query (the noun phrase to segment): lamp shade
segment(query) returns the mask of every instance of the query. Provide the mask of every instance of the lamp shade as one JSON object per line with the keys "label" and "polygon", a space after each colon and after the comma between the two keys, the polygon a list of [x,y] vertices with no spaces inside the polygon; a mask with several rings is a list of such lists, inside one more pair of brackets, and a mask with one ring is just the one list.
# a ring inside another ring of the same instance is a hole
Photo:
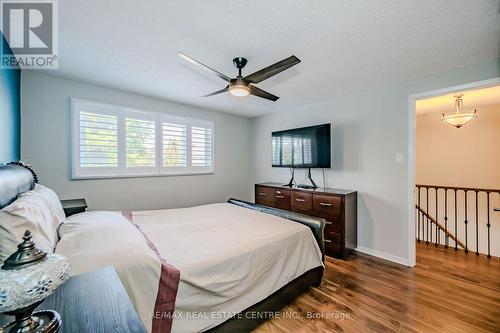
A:
{"label": "lamp shade", "polygon": [[234,96],[241,97],[243,97],[249,95],[250,91],[250,89],[248,86],[244,85],[236,84],[238,85],[231,85],[229,88],[230,93]]}
{"label": "lamp shade", "polygon": [[468,113],[454,114],[446,116],[443,115],[443,116],[442,120],[450,125],[455,126],[453,127],[459,128],[466,124],[472,120],[477,117],[477,116],[476,112],[472,113]]}
{"label": "lamp shade", "polygon": [[39,304],[69,278],[70,266],[67,258],[56,254],[48,254],[35,247],[35,245],[31,240],[31,233],[27,230],[24,235],[23,242],[19,244],[16,252],[6,259],[0,270],[0,312],[16,316],[16,321],[1,328],[6,332],[57,332],[61,322],[58,314],[53,311],[42,311],[31,315],[34,309]]}

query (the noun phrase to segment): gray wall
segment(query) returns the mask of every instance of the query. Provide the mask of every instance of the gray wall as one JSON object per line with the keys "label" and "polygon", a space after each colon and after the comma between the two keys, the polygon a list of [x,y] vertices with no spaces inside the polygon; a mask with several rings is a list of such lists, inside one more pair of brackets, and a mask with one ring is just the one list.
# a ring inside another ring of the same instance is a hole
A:
{"label": "gray wall", "polygon": [[[69,80],[31,71],[24,71],[21,82],[21,113],[22,121],[21,132],[22,138],[21,153],[22,159],[32,163],[40,178],[40,182],[54,189],[61,198],[85,198],[91,209],[151,209],[194,206],[193,205],[225,201],[231,196],[249,200],[251,193],[251,186],[253,166],[251,162],[251,120],[246,118],[165,101]],[[70,180],[70,97],[132,107],[146,110],[211,120],[215,122],[215,174],[208,175],[89,180]]]}
{"label": "gray wall", "polygon": [[[256,118],[253,123],[256,182],[273,181],[288,182],[290,176],[287,169],[271,168],[271,131],[330,122],[333,126],[333,169],[326,171],[326,187],[352,189],[358,191],[358,244],[360,250],[404,263],[408,258],[408,163],[408,96],[412,94],[500,76],[500,60],[414,80],[326,101],[291,111],[272,114]],[[313,177],[320,187],[323,184],[321,170],[313,170]],[[305,170],[301,170],[296,173],[298,183],[305,182]],[[404,153],[404,164],[396,164],[397,153]]]}

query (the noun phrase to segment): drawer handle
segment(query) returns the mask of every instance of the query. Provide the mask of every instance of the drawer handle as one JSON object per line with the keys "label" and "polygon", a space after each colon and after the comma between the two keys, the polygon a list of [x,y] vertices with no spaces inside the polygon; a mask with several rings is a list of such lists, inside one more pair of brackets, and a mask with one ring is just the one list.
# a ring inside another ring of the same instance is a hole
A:
{"label": "drawer handle", "polygon": [[278,199],[281,199],[286,198],[284,196],[280,195],[276,195],[277,200]]}
{"label": "drawer handle", "polygon": [[268,194],[266,193],[260,192],[259,195],[261,196],[265,196]]}
{"label": "drawer handle", "polygon": [[331,243],[332,241],[333,240],[324,239],[324,242]]}
{"label": "drawer handle", "polygon": [[296,198],[296,201],[300,202],[304,202],[306,200],[304,199]]}
{"label": "drawer handle", "polygon": [[276,194],[281,194],[281,191],[276,191]]}
{"label": "drawer handle", "polygon": [[331,225],[333,223],[329,221],[326,221],[327,226],[328,225]]}
{"label": "drawer handle", "polygon": [[320,202],[320,205],[323,206],[328,207],[333,206],[331,205],[333,204],[329,203]]}

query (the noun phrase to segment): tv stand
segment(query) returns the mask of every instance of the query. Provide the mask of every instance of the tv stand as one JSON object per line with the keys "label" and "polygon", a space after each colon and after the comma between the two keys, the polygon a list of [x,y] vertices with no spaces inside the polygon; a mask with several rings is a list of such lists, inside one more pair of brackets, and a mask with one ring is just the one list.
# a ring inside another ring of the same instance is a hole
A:
{"label": "tv stand", "polygon": [[292,188],[294,185],[295,180],[294,179],[294,169],[292,168],[290,169],[291,173],[291,178],[288,184],[287,184],[282,185],[288,187]]}
{"label": "tv stand", "polygon": [[314,189],[318,188],[318,187],[314,181],[313,181],[311,173],[311,168],[309,168],[308,171],[308,178],[310,181],[312,185],[313,190]]}
{"label": "tv stand", "polygon": [[297,185],[298,188],[307,189],[317,189],[318,187],[312,178],[311,172],[311,168],[308,168],[308,178],[311,183],[311,185],[301,184]]}

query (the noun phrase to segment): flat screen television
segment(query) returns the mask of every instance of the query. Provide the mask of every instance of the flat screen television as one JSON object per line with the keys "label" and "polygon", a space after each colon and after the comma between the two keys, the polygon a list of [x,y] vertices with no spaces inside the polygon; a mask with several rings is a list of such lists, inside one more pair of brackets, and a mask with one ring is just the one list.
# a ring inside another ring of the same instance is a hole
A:
{"label": "flat screen television", "polygon": [[274,132],[272,134],[272,167],[303,168],[331,168],[331,124],[324,124],[314,126],[293,129]]}

